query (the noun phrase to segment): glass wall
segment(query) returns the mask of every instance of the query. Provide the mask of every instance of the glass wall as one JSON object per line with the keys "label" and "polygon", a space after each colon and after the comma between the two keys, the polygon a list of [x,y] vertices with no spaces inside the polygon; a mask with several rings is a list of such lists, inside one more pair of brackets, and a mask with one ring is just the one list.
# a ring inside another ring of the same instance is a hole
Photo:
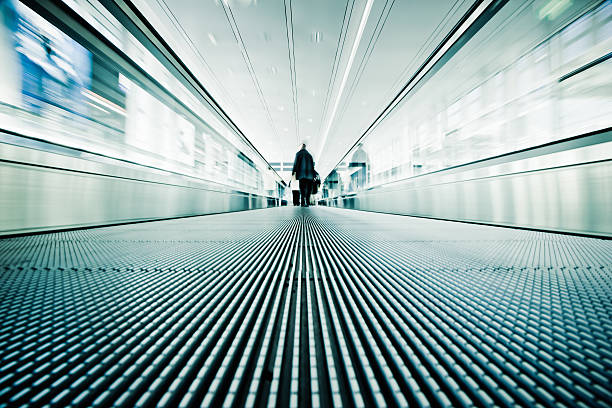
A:
{"label": "glass wall", "polygon": [[159,86],[152,87],[140,77],[124,71],[111,58],[88,50],[25,5],[15,0],[0,0],[0,123],[0,128],[35,139],[158,169],[195,177],[250,193],[278,196],[280,179],[260,156],[226,124],[217,118],[101,6],[95,7],[91,3],[66,1],[102,35],[141,66]]}
{"label": "glass wall", "polygon": [[[350,152],[327,178],[323,191],[324,197],[332,197],[519,150],[609,127],[612,123],[612,59],[605,59],[612,49],[612,2],[552,1],[510,1],[456,54],[418,89],[408,94],[388,116]],[[605,60],[591,66],[591,62]]]}

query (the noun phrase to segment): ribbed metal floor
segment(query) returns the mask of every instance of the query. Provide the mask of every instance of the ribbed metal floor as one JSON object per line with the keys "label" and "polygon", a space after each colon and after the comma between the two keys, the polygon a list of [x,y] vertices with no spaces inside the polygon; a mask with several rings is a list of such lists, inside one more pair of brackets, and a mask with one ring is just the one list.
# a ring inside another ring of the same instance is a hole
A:
{"label": "ribbed metal floor", "polygon": [[612,406],[612,241],[324,208],[282,208],[0,240],[0,406],[220,406],[503,406]]}

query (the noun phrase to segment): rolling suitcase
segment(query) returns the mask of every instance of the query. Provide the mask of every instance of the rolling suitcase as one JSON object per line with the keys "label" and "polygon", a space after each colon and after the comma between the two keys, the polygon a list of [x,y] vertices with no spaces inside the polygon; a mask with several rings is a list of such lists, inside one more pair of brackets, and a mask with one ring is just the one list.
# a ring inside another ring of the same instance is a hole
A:
{"label": "rolling suitcase", "polygon": [[292,190],[293,205],[295,206],[299,206],[300,204],[300,191],[296,190]]}

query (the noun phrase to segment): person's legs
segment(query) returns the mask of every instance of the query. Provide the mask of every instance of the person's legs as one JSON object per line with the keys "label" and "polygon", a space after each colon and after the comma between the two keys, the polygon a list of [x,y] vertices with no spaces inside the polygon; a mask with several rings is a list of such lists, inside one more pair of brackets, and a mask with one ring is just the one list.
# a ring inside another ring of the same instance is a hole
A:
{"label": "person's legs", "polygon": [[307,183],[306,188],[306,197],[305,195],[306,206],[309,206],[310,204],[310,200],[312,189],[312,181],[310,180],[306,180]]}
{"label": "person's legs", "polygon": [[301,179],[299,180],[300,192],[300,204],[303,206],[307,205],[306,196],[307,198],[308,180],[306,179]]}

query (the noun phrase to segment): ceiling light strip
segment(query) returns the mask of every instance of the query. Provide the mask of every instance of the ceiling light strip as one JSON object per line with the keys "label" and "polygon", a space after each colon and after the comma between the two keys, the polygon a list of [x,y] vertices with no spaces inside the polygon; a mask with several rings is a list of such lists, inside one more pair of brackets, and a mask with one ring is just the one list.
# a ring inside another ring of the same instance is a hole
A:
{"label": "ceiling light strip", "polygon": [[[340,57],[344,49],[350,19],[353,11],[355,0],[347,0],[346,6],[344,12],[341,29],[336,48],[334,58],[334,62],[332,67],[332,71],[330,75],[324,102],[323,105],[323,111],[321,115],[321,119],[319,122],[319,134],[322,134],[322,130],[324,125],[324,119],[327,115],[331,98],[333,84],[335,84],[338,73],[340,61]],[[313,88],[313,96],[315,96]]]}
{"label": "ceiling light strip", "polygon": [[289,62],[291,74],[291,79],[292,93],[294,108],[295,125],[296,135],[296,144],[300,142],[299,129],[299,124],[297,92],[297,87],[296,78],[297,74],[296,70],[294,46],[293,25],[293,21],[292,4],[291,0],[285,0],[284,3],[287,41]]}
{"label": "ceiling light strip", "polygon": [[335,117],[342,94],[346,85],[347,80],[359,45],[370,13],[373,2],[373,0],[367,0],[360,22],[355,40],[354,40],[346,67],[344,71],[339,90],[334,103],[333,108],[326,126],[317,156],[316,157],[317,162],[320,157],[326,143],[332,123]]}
{"label": "ceiling light strip", "polygon": [[346,102],[338,115],[340,119],[347,110],[349,104],[356,90],[367,65],[384,27],[396,0],[387,0],[380,15],[372,36],[369,42],[363,57],[357,68],[354,81],[353,80],[350,87],[349,85]]}
{"label": "ceiling light strip", "polygon": [[368,135],[394,110],[403,99],[420,85],[422,81],[435,73],[470,39],[509,1],[507,0],[486,0],[484,1],[476,1],[442,41],[400,91],[378,116],[374,121],[347,151],[334,168],[336,168],[359,143]]}

